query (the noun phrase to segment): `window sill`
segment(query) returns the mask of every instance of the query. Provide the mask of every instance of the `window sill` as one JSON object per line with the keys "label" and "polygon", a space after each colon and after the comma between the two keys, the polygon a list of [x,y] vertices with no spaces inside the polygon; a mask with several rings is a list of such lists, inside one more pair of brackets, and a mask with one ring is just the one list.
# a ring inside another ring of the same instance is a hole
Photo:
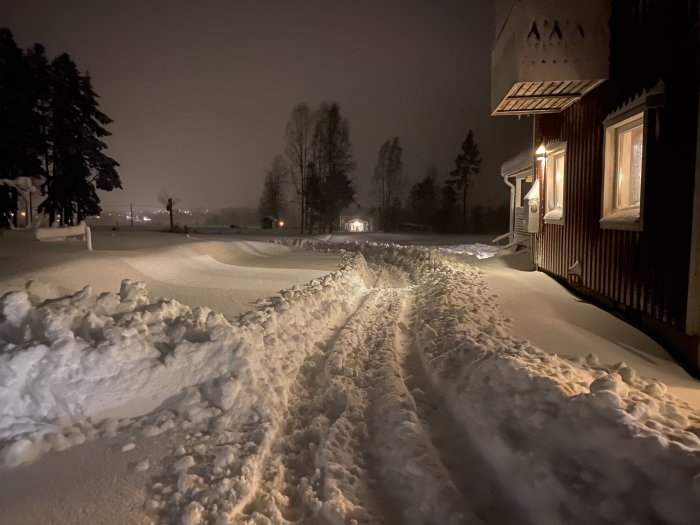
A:
{"label": "window sill", "polygon": [[547,224],[552,224],[563,225],[564,223],[563,215],[563,211],[562,207],[558,207],[552,210],[551,210],[544,215],[544,222]]}
{"label": "window sill", "polygon": [[642,231],[642,226],[640,216],[640,209],[637,207],[612,211],[607,213],[599,222],[602,229],[612,229],[634,231]]}

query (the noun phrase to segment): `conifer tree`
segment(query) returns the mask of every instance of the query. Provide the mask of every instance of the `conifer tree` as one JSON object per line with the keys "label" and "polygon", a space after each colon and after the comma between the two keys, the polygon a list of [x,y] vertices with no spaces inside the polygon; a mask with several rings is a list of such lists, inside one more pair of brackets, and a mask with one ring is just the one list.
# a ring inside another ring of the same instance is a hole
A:
{"label": "conifer tree", "polygon": [[101,210],[97,189],[108,191],[122,187],[116,168],[118,163],[104,153],[106,146],[102,139],[110,135],[105,126],[113,121],[98,109],[97,96],[92,87],[89,74],[82,75],[69,55],[63,54],[52,60],[50,70],[52,88],[50,106],[51,119],[48,134],[48,140],[51,148],[49,169],[46,186],[47,197],[40,208],[47,211],[52,222],[57,216],[62,224],[73,224],[75,214],[78,222],[88,216],[99,214]]}
{"label": "conifer tree", "polygon": [[51,75],[49,61],[46,55],[44,47],[40,44],[36,44],[27,51],[26,57],[31,73],[31,81],[35,95],[35,106],[34,110],[38,121],[39,133],[40,139],[39,156],[42,174],[44,176],[48,173],[50,162],[50,153],[49,132],[51,120],[51,109],[50,105],[51,97]]}
{"label": "conifer tree", "polygon": [[457,194],[453,184],[449,181],[445,181],[441,189],[441,196],[440,217],[438,225],[441,232],[452,233],[455,231],[455,224],[457,208]]}
{"label": "conifer tree", "polygon": [[349,175],[355,166],[352,156],[352,145],[350,139],[348,120],[341,116],[339,105],[335,102],[330,104],[324,103],[319,110],[317,115],[314,133],[314,162],[321,185],[321,194],[323,198],[322,210],[318,210],[321,217],[321,226],[324,231],[332,232],[341,210],[354,201],[355,193]]}
{"label": "conifer tree", "polygon": [[[36,87],[32,82],[32,73],[25,55],[17,45],[9,29],[0,28],[0,179],[14,180],[20,177],[39,178],[43,173],[39,157],[41,138],[38,115],[35,111],[37,95]],[[0,188],[0,221],[3,227],[11,222],[16,225],[18,193],[15,188],[3,185]]]}
{"label": "conifer tree", "polygon": [[412,186],[409,196],[409,208],[413,221],[423,225],[434,227],[436,226],[437,205],[438,189],[436,185],[437,172],[437,168],[434,166],[429,168],[423,179]]}
{"label": "conifer tree", "polygon": [[481,165],[481,159],[478,147],[475,141],[473,131],[469,130],[468,134],[461,146],[461,150],[455,161],[456,167],[450,174],[450,182],[454,185],[456,189],[461,190],[462,202],[462,232],[466,234],[467,228],[467,198],[471,175],[479,174]]}
{"label": "conifer tree", "polygon": [[[8,29],[0,29],[0,179],[31,178],[34,184],[42,184],[42,192],[48,196],[39,208],[48,212],[52,222],[57,215],[63,223],[73,224],[74,215],[80,220],[89,215],[98,214],[101,210],[96,190],[108,191],[121,187],[116,161],[105,154],[106,145],[102,140],[111,134],[105,128],[112,120],[98,109],[97,96],[92,87],[89,74],[82,74],[67,54],[61,55],[49,63],[42,45],[36,44],[25,53],[19,49]],[[17,194],[13,188],[0,185],[0,213],[3,217],[16,216]]]}

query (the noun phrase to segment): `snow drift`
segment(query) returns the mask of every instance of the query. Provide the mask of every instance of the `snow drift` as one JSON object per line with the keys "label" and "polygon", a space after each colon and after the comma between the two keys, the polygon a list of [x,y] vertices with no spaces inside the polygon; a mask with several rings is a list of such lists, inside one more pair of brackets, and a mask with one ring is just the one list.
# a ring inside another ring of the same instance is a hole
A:
{"label": "snow drift", "polygon": [[[556,357],[512,337],[480,270],[459,254],[422,248],[366,243],[333,244],[307,241],[300,244],[343,253],[344,267],[301,288],[287,289],[231,323],[205,307],[192,309],[173,300],[148,298],[144,284],[125,281],[118,293],[95,294],[88,288],[70,296],[47,300],[36,283],[0,299],[0,402],[6,408],[0,420],[4,465],[13,466],[130,424],[116,419],[155,411],[136,422],[146,436],[182,430],[187,433],[164,476],[156,482],[148,506],[165,520],[270,523],[287,523],[286,515],[332,523],[380,521],[389,506],[402,513],[404,522],[595,523],[638,522],[695,523],[700,507],[700,413],[666,393],[664,384],[642,377],[624,363],[602,364],[594,355],[574,361]],[[489,488],[478,497],[465,493],[449,456],[477,457],[484,469],[461,481],[477,492],[480,484]],[[460,439],[447,450],[437,442],[429,411],[439,405]],[[373,490],[367,480],[381,480],[382,490]]]}

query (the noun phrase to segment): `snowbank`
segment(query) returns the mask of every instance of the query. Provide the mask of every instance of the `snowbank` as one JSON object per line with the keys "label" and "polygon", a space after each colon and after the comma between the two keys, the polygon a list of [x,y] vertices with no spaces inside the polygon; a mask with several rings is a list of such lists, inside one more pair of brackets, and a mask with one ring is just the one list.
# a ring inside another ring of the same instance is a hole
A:
{"label": "snowbank", "polygon": [[468,244],[449,246],[443,246],[436,249],[446,253],[457,254],[465,254],[476,257],[478,259],[485,259],[493,257],[499,252],[500,247],[486,244],[477,243],[473,244]]}
{"label": "snowbank", "polygon": [[594,354],[572,362],[548,354],[510,336],[507,322],[500,315],[496,296],[488,295],[481,272],[472,268],[441,265],[417,286],[415,340],[432,385],[446,396],[451,411],[477,447],[535,523],[650,522],[695,524],[700,508],[700,415],[686,403],[667,394],[665,385],[640,376],[623,363],[602,364]]}
{"label": "snowbank", "polygon": [[105,418],[125,418],[147,413],[190,386],[221,378],[215,389],[213,403],[228,409],[240,402],[238,392],[254,393],[257,373],[266,366],[260,348],[277,341],[287,352],[292,343],[301,356],[304,352],[305,336],[297,334],[302,327],[310,333],[323,329],[330,316],[343,306],[336,299],[350,295],[351,289],[363,285],[357,274],[346,269],[312,281],[302,289],[295,286],[231,323],[207,308],[199,307],[192,309],[173,300],[163,299],[150,300],[144,283],[125,280],[118,294],[110,292],[95,295],[88,286],[74,295],[45,300],[40,286],[30,282],[26,291],[8,293],[0,299],[0,404],[4,407],[0,419],[0,440],[13,442],[2,451],[3,462],[10,467],[31,460],[52,449],[61,448],[84,441],[86,432],[94,436],[93,424]]}

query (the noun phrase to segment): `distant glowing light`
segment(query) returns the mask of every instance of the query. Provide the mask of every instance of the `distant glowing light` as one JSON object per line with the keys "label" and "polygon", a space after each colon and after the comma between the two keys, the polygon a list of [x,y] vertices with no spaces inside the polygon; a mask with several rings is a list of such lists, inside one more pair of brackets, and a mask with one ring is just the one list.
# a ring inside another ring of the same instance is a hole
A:
{"label": "distant glowing light", "polygon": [[279,220],[278,223],[278,227],[284,227],[284,223],[285,224],[283,220]]}
{"label": "distant glowing light", "polygon": [[147,216],[143,216],[142,220],[146,222],[150,222],[152,220],[151,218]]}
{"label": "distant glowing light", "polygon": [[25,211],[21,211],[20,213],[21,217],[26,217],[26,213]]}
{"label": "distant glowing light", "polygon": [[359,220],[355,220],[350,223],[350,230],[353,232],[361,232],[365,230],[364,223]]}

